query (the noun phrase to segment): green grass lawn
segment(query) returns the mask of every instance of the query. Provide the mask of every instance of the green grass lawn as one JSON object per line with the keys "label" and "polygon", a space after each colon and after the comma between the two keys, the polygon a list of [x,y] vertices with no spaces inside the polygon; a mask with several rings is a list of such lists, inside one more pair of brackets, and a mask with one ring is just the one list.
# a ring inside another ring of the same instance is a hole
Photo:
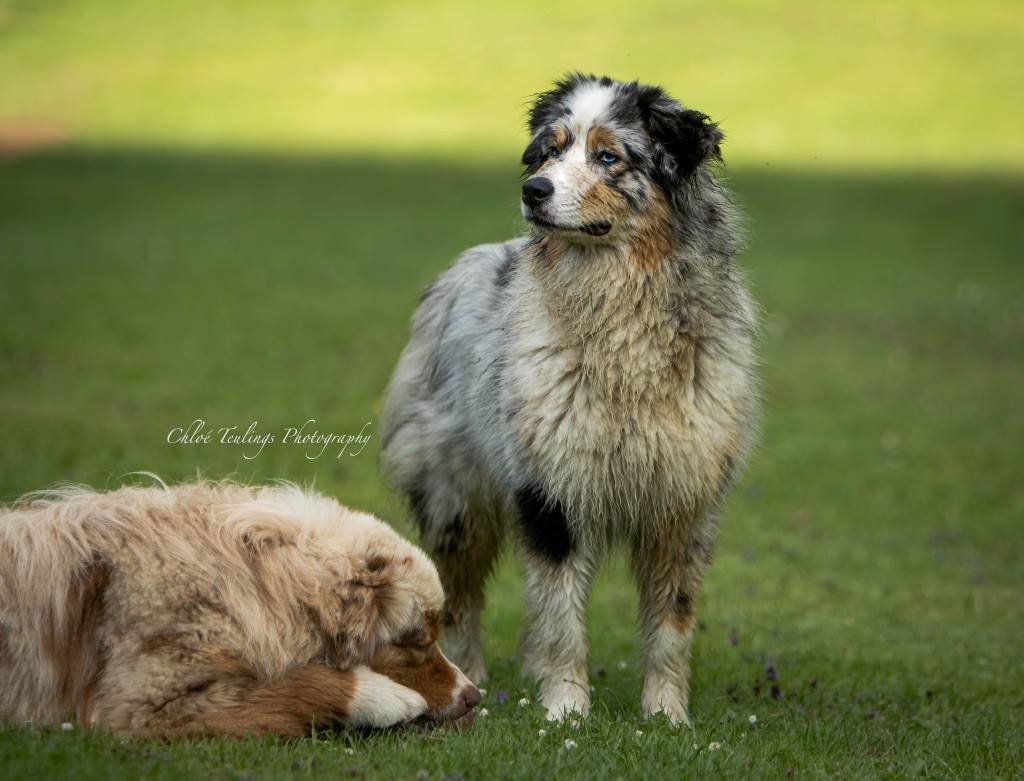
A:
{"label": "green grass lawn", "polygon": [[[468,730],[324,735],[301,741],[123,742],[102,734],[27,728],[0,728],[0,778],[496,778],[862,777],[1017,778],[1024,776],[1024,277],[1024,150],[1021,145],[1020,12],[1008,1],[964,10],[952,2],[876,6],[808,4],[641,4],[625,19],[608,3],[507,6],[306,3],[295,17],[276,4],[0,2],[0,499],[63,480],[113,487],[136,469],[179,479],[203,475],[307,482],[412,532],[376,473],[377,439],[357,456],[306,458],[306,450],[277,442],[250,460],[252,449],[225,445],[171,445],[166,434],[195,420],[276,433],[314,417],[322,431],[375,433],[379,401],[422,287],[464,247],[520,233],[516,167],[523,99],[563,69],[578,67],[661,81],[726,124],[730,183],[751,218],[747,267],[764,310],[764,414],[759,448],[731,500],[700,607],[691,699],[693,730],[640,720],[635,599],[627,572],[616,560],[599,579],[591,612],[594,715],[579,727],[546,725],[532,685],[517,676],[521,575],[509,556],[489,589],[485,650],[493,677],[482,705],[490,712]],[[11,154],[26,139],[36,152]]]}
{"label": "green grass lawn", "polygon": [[[530,777],[553,771],[640,778],[707,770],[729,776],[922,774],[933,777],[1012,776],[1024,771],[1024,600],[1024,491],[1020,479],[1024,376],[1024,290],[1018,265],[1023,243],[1012,218],[1024,210],[1020,181],[948,176],[820,176],[738,169],[731,182],[753,218],[748,264],[767,314],[764,342],[765,412],[762,441],[746,480],[729,505],[719,552],[705,589],[694,662],[693,731],[640,721],[634,593],[619,565],[600,580],[591,614],[596,713],[579,729],[545,727],[539,708],[514,705],[534,693],[512,664],[521,613],[518,571],[509,561],[491,588],[485,648],[495,677],[484,704],[491,712],[465,733],[346,735],[299,743],[206,741],[185,745],[125,744],[99,736],[11,729],[0,736],[0,764],[7,779],[41,775],[329,777],[349,768],[373,776],[449,775]],[[327,431],[352,431],[375,419],[379,395],[401,346],[419,289],[462,247],[515,232],[516,170],[369,161],[67,152],[24,159],[6,167],[0,205],[0,241],[4,248],[0,353],[0,489],[7,498],[58,479],[109,485],[131,470],[147,469],[175,479],[202,474],[315,481],[318,487],[409,529],[375,473],[375,443],[357,457],[307,459],[292,445],[272,444],[250,461],[237,446],[169,446],[166,432],[199,417],[226,427],[256,420],[269,432],[315,417]]]}

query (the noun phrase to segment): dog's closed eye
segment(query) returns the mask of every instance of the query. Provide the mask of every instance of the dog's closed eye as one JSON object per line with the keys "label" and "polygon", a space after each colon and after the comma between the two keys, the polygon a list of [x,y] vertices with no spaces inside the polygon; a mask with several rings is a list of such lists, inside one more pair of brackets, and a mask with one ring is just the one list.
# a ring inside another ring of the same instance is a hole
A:
{"label": "dog's closed eye", "polygon": [[437,637],[432,637],[428,630],[424,629],[416,629],[405,632],[393,640],[393,645],[404,648],[426,648],[434,642]]}

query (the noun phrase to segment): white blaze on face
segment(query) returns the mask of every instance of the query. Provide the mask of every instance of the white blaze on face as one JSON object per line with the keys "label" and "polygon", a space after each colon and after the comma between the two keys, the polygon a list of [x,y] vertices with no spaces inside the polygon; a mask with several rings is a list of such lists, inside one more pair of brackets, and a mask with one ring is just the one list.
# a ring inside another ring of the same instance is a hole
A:
{"label": "white blaze on face", "polygon": [[604,87],[597,83],[588,83],[576,91],[573,95],[570,102],[570,125],[574,133],[585,140],[587,130],[598,122],[607,112],[615,93],[611,87]]}
{"label": "white blaze on face", "polygon": [[570,99],[566,123],[573,135],[573,142],[569,149],[561,151],[561,155],[540,173],[554,183],[554,192],[546,206],[551,220],[559,224],[575,226],[581,222],[578,213],[582,198],[598,177],[588,160],[587,139],[590,129],[605,117],[614,95],[613,89],[596,83],[588,83],[577,90]]}
{"label": "white blaze on face", "polygon": [[474,685],[460,668],[451,663],[442,653],[441,655],[455,673],[455,682],[451,694],[450,704],[446,714],[457,714],[461,715],[465,710],[463,703],[463,697],[467,689],[475,689]]}

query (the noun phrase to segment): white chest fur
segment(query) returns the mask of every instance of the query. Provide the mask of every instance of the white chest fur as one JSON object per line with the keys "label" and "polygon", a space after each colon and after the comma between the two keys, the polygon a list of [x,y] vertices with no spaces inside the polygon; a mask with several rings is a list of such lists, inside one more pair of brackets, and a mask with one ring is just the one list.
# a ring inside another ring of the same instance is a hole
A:
{"label": "white chest fur", "polygon": [[[750,332],[723,334],[726,323],[712,322],[699,300],[689,300],[679,312],[681,298],[668,269],[644,273],[609,258],[590,257],[588,266],[562,259],[562,269],[530,270],[517,313],[509,359],[509,390],[515,412],[511,421],[530,470],[545,480],[545,489],[564,503],[573,523],[592,523],[600,516],[615,526],[675,518],[714,498],[745,451],[753,405]],[[741,288],[735,302],[738,323],[753,317]]]}

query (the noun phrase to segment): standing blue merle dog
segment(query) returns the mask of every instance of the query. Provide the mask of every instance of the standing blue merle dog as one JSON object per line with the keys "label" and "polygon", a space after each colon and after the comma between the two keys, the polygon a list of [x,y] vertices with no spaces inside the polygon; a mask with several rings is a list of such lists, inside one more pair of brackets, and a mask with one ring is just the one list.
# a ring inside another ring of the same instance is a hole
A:
{"label": "standing blue merle dog", "polygon": [[409,503],[440,572],[447,596],[443,646],[475,682],[487,679],[479,631],[484,585],[508,529],[516,531],[526,563],[527,622],[523,639],[525,671],[539,678],[541,697],[551,719],[590,711],[585,611],[594,573],[612,544],[626,547],[639,588],[646,667],[641,710],[687,724],[689,664],[696,600],[711,556],[722,500],[751,444],[757,404],[754,345],[756,313],[735,260],[740,244],[737,214],[711,172],[723,135],[706,115],[683,107],[658,87],[573,74],[536,99],[529,116],[530,141],[523,155],[528,177],[522,187],[522,213],[532,228],[528,237],[468,250],[427,290],[414,317],[412,334],[388,388],[382,424],[384,472]]}

